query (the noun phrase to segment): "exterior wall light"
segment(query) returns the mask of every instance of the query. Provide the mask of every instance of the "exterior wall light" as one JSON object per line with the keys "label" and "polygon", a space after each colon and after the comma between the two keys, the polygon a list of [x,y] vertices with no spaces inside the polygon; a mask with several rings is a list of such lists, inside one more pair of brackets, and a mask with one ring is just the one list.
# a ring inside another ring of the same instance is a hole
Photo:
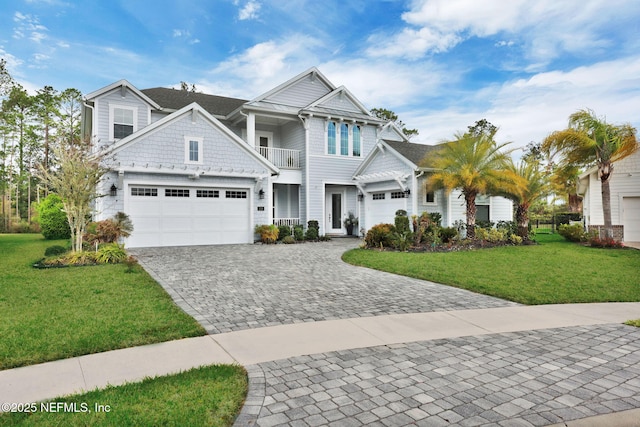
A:
{"label": "exterior wall light", "polygon": [[115,184],[112,184],[111,188],[110,186],[110,196],[114,197],[117,196],[117,186],[116,188]]}

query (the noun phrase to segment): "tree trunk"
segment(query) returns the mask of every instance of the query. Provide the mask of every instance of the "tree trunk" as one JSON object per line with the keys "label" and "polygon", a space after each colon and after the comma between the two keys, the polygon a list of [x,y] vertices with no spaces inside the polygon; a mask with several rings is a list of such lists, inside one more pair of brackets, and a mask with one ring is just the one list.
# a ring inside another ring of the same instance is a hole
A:
{"label": "tree trunk", "polygon": [[475,198],[476,200],[476,193],[465,193],[466,211],[467,228],[466,232],[467,238],[472,239],[476,238],[475,237],[476,209]]}
{"label": "tree trunk", "polygon": [[529,231],[528,227],[529,223],[528,212],[528,206],[519,204],[516,207],[516,219],[518,230],[518,236],[522,238],[524,242],[529,239]]}
{"label": "tree trunk", "polygon": [[613,232],[611,216],[611,211],[610,190],[609,179],[610,175],[606,175],[606,179],[601,179],[602,206],[603,204],[604,230],[606,238],[613,238]]}
{"label": "tree trunk", "polygon": [[570,194],[568,194],[568,211],[574,213],[582,212],[581,211],[581,197],[578,195],[574,193]]}

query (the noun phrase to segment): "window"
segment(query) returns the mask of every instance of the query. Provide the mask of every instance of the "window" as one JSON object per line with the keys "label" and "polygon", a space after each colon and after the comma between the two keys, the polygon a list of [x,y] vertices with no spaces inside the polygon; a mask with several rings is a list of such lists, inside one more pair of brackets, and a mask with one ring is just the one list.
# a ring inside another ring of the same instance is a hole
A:
{"label": "window", "polygon": [[225,197],[228,198],[242,199],[246,199],[247,197],[247,192],[245,191],[235,191],[227,190],[226,193]]}
{"label": "window", "polygon": [[189,197],[190,190],[186,189],[165,189],[165,197]]}
{"label": "window", "polygon": [[335,122],[330,121],[329,123],[328,121],[327,132],[327,150],[328,154],[336,154],[336,126]]}
{"label": "window", "polygon": [[432,204],[436,203],[435,202],[435,192],[429,191],[426,194],[425,199],[425,203]]}
{"label": "window", "polygon": [[347,124],[343,123],[342,123],[340,127],[340,154],[343,156],[348,156],[349,152],[349,128]]}
{"label": "window", "polygon": [[217,190],[196,190],[196,197],[199,198],[219,198],[219,191]]}
{"label": "window", "polygon": [[353,133],[353,143],[352,152],[354,157],[360,157],[361,155],[361,130],[360,126],[354,126],[352,131]]}
{"label": "window", "polygon": [[131,190],[131,195],[134,196],[155,197],[158,195],[158,189],[156,188],[150,188],[132,187]]}
{"label": "window", "polygon": [[405,193],[401,191],[397,192],[392,192],[391,195],[391,199],[398,199],[405,198]]}
{"label": "window", "polygon": [[185,144],[185,163],[190,164],[203,164],[203,138],[199,137],[184,136]]}
{"label": "window", "polygon": [[372,198],[374,200],[384,200],[385,198],[385,193],[373,193]]}
{"label": "window", "polygon": [[116,106],[112,105],[110,108],[110,122],[112,126],[110,130],[110,140],[117,140],[125,138],[135,132],[137,127],[137,108]]}

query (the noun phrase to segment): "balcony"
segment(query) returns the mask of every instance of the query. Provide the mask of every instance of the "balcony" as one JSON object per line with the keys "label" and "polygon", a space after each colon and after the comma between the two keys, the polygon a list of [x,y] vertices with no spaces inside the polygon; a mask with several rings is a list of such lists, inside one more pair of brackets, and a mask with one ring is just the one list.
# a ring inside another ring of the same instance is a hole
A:
{"label": "balcony", "polygon": [[268,147],[258,147],[259,153],[277,167],[283,169],[301,169],[300,162],[300,150],[285,149]]}

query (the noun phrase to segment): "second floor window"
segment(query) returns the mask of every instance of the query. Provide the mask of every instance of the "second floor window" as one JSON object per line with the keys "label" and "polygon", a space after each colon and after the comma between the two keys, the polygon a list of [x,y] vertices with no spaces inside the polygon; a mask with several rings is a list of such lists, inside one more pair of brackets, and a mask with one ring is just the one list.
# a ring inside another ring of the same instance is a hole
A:
{"label": "second floor window", "polygon": [[336,154],[336,123],[331,121],[328,123],[327,130],[327,148],[328,154]]}
{"label": "second floor window", "polygon": [[361,130],[360,126],[355,125],[357,126],[354,126],[352,132],[353,136],[352,151],[354,157],[360,157],[361,155],[361,136],[360,132]]}
{"label": "second floor window", "polygon": [[343,123],[342,123],[340,127],[340,154],[343,156],[348,156],[349,152],[349,128],[347,124]]}
{"label": "second floor window", "polygon": [[344,123],[340,122],[339,124],[334,121],[327,121],[327,154],[345,156],[361,157],[362,149],[362,130],[361,126]]}
{"label": "second floor window", "polygon": [[134,132],[134,111],[131,109],[119,108],[117,107],[113,109],[113,137],[115,140],[124,138],[130,135]]}

